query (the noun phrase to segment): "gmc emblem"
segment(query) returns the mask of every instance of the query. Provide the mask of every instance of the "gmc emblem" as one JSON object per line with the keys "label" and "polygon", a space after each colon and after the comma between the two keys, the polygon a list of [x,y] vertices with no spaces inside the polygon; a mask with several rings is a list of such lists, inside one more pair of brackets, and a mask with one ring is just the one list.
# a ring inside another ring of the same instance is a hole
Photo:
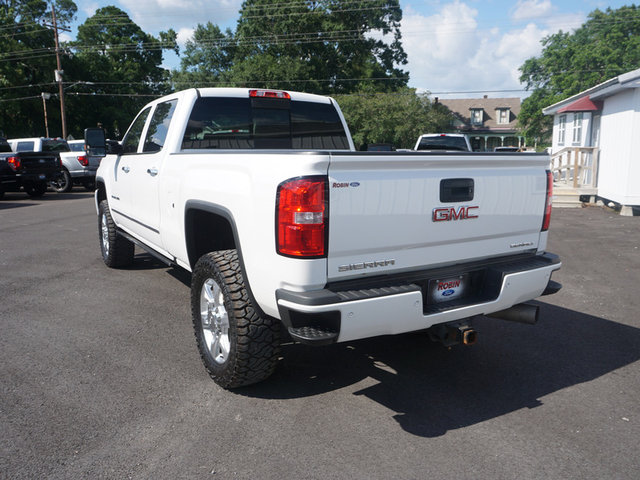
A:
{"label": "gmc emblem", "polygon": [[432,217],[433,222],[461,220],[474,219],[479,217],[472,212],[480,207],[477,206],[462,206],[460,207],[448,207],[436,208],[433,210]]}

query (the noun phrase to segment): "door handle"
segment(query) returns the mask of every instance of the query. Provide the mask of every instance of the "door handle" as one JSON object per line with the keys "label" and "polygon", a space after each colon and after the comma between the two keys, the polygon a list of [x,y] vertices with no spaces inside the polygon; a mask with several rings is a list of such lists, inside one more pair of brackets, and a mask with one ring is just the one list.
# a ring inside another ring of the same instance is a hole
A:
{"label": "door handle", "polygon": [[147,173],[153,177],[157,175],[158,173],[158,172],[157,168],[154,167],[152,168],[147,169]]}
{"label": "door handle", "polygon": [[122,166],[121,168],[125,173],[129,173],[130,169],[130,167],[128,166]]}

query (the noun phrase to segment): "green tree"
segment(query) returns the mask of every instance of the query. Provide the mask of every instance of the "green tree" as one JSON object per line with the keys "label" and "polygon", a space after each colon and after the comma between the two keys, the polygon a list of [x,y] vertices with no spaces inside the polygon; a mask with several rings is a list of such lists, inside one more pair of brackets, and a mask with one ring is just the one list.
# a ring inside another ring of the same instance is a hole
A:
{"label": "green tree", "polygon": [[67,44],[74,53],[65,72],[67,84],[82,83],[68,93],[68,118],[69,132],[76,137],[82,136],[84,128],[102,123],[111,137],[122,135],[141,107],[152,98],[169,92],[168,71],[161,67],[163,50],[177,50],[175,31],[161,32],[158,38],[144,32],[125,12],[114,6],[108,6],[98,10],[79,27],[76,41]]}
{"label": "green tree", "polygon": [[369,143],[391,143],[397,148],[413,148],[418,137],[423,133],[448,131],[453,118],[451,112],[441,104],[431,102],[428,95],[417,95],[415,89],[403,88],[396,92],[386,93],[365,93],[341,95],[335,97],[341,107],[357,149]]}
{"label": "green tree", "polygon": [[543,50],[541,56],[528,59],[520,68],[521,74],[520,81],[526,84],[526,88],[533,91],[532,95],[524,100],[519,117],[520,125],[528,139],[538,138],[543,139],[548,138],[552,127],[552,118],[543,116],[542,109],[620,74],[636,69],[640,64],[640,8],[634,5],[613,10],[609,8],[605,11],[595,10],[589,14],[587,22],[573,33],[559,32],[542,39]]}
{"label": "green tree", "polygon": [[188,44],[180,70],[173,78],[183,84],[192,82],[212,85],[226,84],[297,90],[319,93],[348,93],[371,87],[381,91],[392,91],[406,85],[409,76],[397,66],[406,64],[406,55],[401,45],[400,24],[402,14],[398,0],[297,0],[275,3],[270,0],[246,0],[242,5],[236,31],[223,33],[215,25],[198,26],[193,41]]}
{"label": "green tree", "polygon": [[[77,8],[72,0],[57,0],[50,2],[39,0],[4,0],[0,6],[0,130],[8,137],[45,135],[44,115],[41,96],[42,92],[55,94],[54,71],[57,67],[55,54],[54,31],[46,24],[52,24],[51,3],[55,7],[58,26],[64,27],[74,18]],[[59,108],[55,97],[49,101],[49,122],[59,128]]]}
{"label": "green tree", "polygon": [[235,47],[233,31],[229,30],[222,32],[218,26],[209,22],[205,25],[199,24],[196,28],[192,37],[186,43],[181,60],[181,69],[172,73],[172,82],[176,90],[194,87],[225,86],[225,82],[229,82],[228,76],[233,64]]}

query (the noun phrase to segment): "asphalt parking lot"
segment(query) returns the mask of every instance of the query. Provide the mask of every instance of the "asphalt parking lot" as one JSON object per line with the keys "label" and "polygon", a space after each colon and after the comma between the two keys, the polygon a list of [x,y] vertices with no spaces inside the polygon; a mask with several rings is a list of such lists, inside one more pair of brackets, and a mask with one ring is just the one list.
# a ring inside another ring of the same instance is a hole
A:
{"label": "asphalt parking lot", "polygon": [[315,348],[286,344],[277,373],[267,382],[233,392],[221,390],[208,378],[197,353],[189,312],[189,273],[164,267],[139,250],[133,269],[109,271],[101,261],[97,239],[97,222],[91,194],[75,190],[65,195],[49,193],[39,200],[9,192],[0,205],[0,479],[56,478],[387,479],[638,479],[640,470],[640,220],[595,207],[553,211],[549,250],[562,256],[563,268],[553,276],[565,286],[557,295],[540,299],[541,319],[535,327],[486,318],[477,321],[479,344],[446,349],[414,334]]}

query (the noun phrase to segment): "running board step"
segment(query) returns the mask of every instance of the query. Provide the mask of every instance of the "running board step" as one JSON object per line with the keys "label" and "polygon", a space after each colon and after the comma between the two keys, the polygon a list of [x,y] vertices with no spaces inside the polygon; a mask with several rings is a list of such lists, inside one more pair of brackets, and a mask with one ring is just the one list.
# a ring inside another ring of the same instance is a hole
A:
{"label": "running board step", "polygon": [[339,332],[332,331],[321,327],[305,326],[296,328],[292,327],[288,328],[289,333],[293,339],[302,343],[312,345],[328,345],[336,342],[339,335]]}

